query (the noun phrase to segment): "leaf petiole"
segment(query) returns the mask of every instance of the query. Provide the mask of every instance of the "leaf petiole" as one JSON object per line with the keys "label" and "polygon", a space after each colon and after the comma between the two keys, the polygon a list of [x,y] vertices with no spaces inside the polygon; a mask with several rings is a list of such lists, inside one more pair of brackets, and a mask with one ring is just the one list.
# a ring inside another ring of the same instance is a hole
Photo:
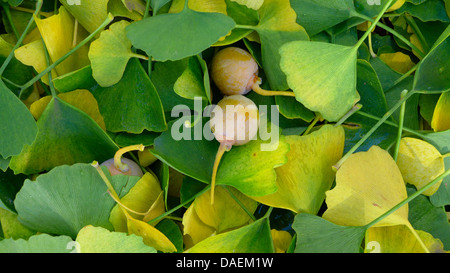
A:
{"label": "leaf petiole", "polygon": [[[406,101],[404,101],[401,106],[400,109],[399,121],[398,130],[395,148],[393,157],[396,162],[397,162],[398,155],[400,143],[402,136],[404,120],[405,111]],[[401,93],[400,98],[402,98],[406,96],[407,92],[407,90],[403,90]]]}
{"label": "leaf petiole", "polygon": [[369,27],[368,29],[359,40],[355,46],[355,48],[359,48],[365,40],[373,30],[376,26],[380,20],[383,15],[387,10],[390,6],[392,4],[393,0],[389,0],[383,8],[379,15],[377,17],[372,23]]}
{"label": "leaf petiole", "polygon": [[412,95],[417,93],[418,92],[414,90],[410,92],[409,92],[402,98],[383,116],[355,145],[336,163],[333,167],[334,170],[338,170],[345,160],[359,148],[385,121],[408,99],[412,96]]}
{"label": "leaf petiole", "polygon": [[[33,16],[30,19],[25,29],[15,45],[4,62],[0,68],[0,75],[4,75],[3,74],[6,68],[12,59],[14,55],[15,50],[21,45],[26,36],[34,21],[35,15],[36,17],[39,13],[41,9],[43,4],[43,0],[39,0],[36,4],[36,9]],[[23,90],[27,88],[32,85],[32,84],[27,87],[22,89]]]}
{"label": "leaf petiole", "polygon": [[[68,52],[62,57],[54,62],[53,64],[49,66],[31,80],[23,85],[22,90],[21,92],[26,89],[32,85],[41,78],[52,70],[58,65],[79,49],[86,44],[108,25],[114,18],[113,14],[109,14],[106,20],[92,33],[82,41],[75,47]],[[0,69],[0,75],[2,71]]]}

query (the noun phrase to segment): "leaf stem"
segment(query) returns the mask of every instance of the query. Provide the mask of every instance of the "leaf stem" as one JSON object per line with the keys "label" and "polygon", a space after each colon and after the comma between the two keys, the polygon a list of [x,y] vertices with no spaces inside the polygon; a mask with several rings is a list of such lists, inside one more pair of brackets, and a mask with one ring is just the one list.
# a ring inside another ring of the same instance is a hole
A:
{"label": "leaf stem", "polygon": [[2,6],[4,10],[8,21],[15,36],[18,41],[20,38],[20,36],[14,23],[12,19],[10,8],[9,4],[5,3],[3,3]]}
{"label": "leaf stem", "polygon": [[386,121],[402,104],[402,103],[408,99],[414,94],[416,93],[416,91],[412,91],[410,92],[409,92],[394,105],[371,129],[344,155],[333,167],[333,169],[338,170],[345,160],[363,144],[378,128],[378,127]]}
{"label": "leaf stem", "polygon": [[390,209],[363,227],[367,229],[373,226],[384,219],[397,210],[401,207],[408,203],[427,190],[435,184],[443,179],[449,175],[450,175],[450,168],[439,176],[431,181],[423,187]]}
{"label": "leaf stem", "polygon": [[[426,55],[419,49],[410,41],[407,39],[402,35],[393,29],[384,24],[380,22],[377,22],[376,25],[381,28],[392,34],[398,38],[410,47],[420,55],[423,57]],[[353,15],[365,20],[369,21],[369,22],[373,23],[375,22],[374,19],[362,14],[355,12],[357,13],[353,13]]]}
{"label": "leaf stem", "polygon": [[[406,105],[406,101],[404,101],[401,106],[400,108],[399,121],[398,130],[395,148],[393,157],[396,162],[397,162],[398,155],[400,143],[402,136],[404,120],[405,109]],[[405,97],[408,91],[407,90],[403,90],[401,93],[400,97],[401,99]]]}
{"label": "leaf stem", "polygon": [[15,50],[21,45],[25,37],[32,25],[34,21],[35,16],[37,16],[42,8],[43,0],[39,0],[36,4],[36,9],[33,16],[30,19],[25,29],[15,45],[6,59],[0,68],[0,75],[4,75],[3,74],[7,66],[13,58]]}
{"label": "leaf stem", "polygon": [[50,71],[52,70],[58,65],[79,49],[86,44],[108,25],[114,18],[111,14],[109,14],[106,20],[92,33],[82,41],[75,47],[68,52],[62,57],[54,62],[53,64],[49,66],[43,71],[36,76],[31,80],[23,85],[22,90],[22,91],[34,84],[37,81]]}
{"label": "leaf stem", "polygon": [[380,13],[377,17],[372,23],[368,29],[364,34],[359,40],[355,46],[355,48],[359,48],[364,41],[373,30],[376,26],[379,21],[383,15],[387,10],[390,6],[392,4],[393,0],[389,0],[385,5]]}
{"label": "leaf stem", "polygon": [[[404,131],[422,138],[426,137],[424,135],[412,129],[405,127],[404,128],[403,126],[402,131]],[[355,112],[362,116],[367,117],[371,119],[379,121],[381,118],[364,112],[362,111]],[[393,122],[386,120],[384,123],[384,124],[399,128],[398,127],[399,125]]]}
{"label": "leaf stem", "polygon": [[[405,18],[408,23],[412,28],[414,32],[417,36],[418,37],[425,52],[429,52],[430,48],[426,40],[418,26],[415,21],[413,17],[409,15],[405,15]],[[417,51],[416,48],[415,50]],[[424,57],[423,55],[422,57]]]}
{"label": "leaf stem", "polygon": [[150,6],[151,0],[147,0],[147,1],[144,14],[143,17],[144,18],[148,17],[149,15]]}
{"label": "leaf stem", "polygon": [[352,107],[352,109],[345,114],[335,125],[335,127],[336,127],[342,124],[352,115],[356,112],[360,110],[363,106],[360,104],[356,104],[356,105]]}

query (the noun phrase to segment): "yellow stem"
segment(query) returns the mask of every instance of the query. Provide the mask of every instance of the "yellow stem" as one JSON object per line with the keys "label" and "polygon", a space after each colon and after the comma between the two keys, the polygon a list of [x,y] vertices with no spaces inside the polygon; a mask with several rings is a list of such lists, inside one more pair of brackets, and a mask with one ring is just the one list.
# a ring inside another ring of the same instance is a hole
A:
{"label": "yellow stem", "polygon": [[145,213],[139,212],[137,212],[129,208],[120,201],[120,199],[115,196],[108,190],[108,192],[112,198],[118,205],[124,209],[137,215],[143,215],[143,216],[147,215],[148,212],[143,212]]}
{"label": "yellow stem", "polygon": [[73,35],[72,48],[73,48],[77,45],[77,41],[78,25],[78,21],[79,20],[75,19],[74,26],[74,31]]}
{"label": "yellow stem", "polygon": [[137,150],[142,151],[144,150],[145,146],[141,144],[137,144],[139,145],[133,145],[125,147],[122,148],[117,151],[114,157],[114,164],[116,168],[122,172],[127,172],[129,168],[127,164],[122,163],[121,158],[123,154],[128,152]]}
{"label": "yellow stem", "polygon": [[258,83],[256,83],[252,86],[252,90],[257,93],[264,96],[288,96],[295,97],[295,93],[291,91],[279,91],[265,90],[260,87]]}
{"label": "yellow stem", "polygon": [[218,150],[213,167],[213,170],[211,182],[211,205],[215,204],[214,203],[214,194],[215,184],[217,172],[220,162],[221,159],[225,152],[229,150],[230,149],[227,143],[221,143]]}
{"label": "yellow stem", "polygon": [[[33,14],[36,11],[34,10],[22,7],[17,7],[11,6],[11,9],[15,10],[29,13]],[[49,17],[55,15],[52,13],[48,12],[44,12],[40,11],[39,14],[40,15],[44,16],[45,17]]]}

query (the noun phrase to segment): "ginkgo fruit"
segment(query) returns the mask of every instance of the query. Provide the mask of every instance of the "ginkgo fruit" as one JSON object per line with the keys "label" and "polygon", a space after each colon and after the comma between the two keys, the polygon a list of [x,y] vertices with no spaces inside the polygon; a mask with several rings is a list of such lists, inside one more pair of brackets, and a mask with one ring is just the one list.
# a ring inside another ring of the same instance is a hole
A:
{"label": "ginkgo fruit", "polygon": [[256,61],[250,53],[238,47],[226,47],[215,54],[212,61],[211,70],[211,76],[218,89],[225,95],[244,95],[252,90],[261,95],[268,96],[278,95],[287,96],[296,96],[292,91],[271,91],[262,89],[260,85],[262,81],[258,74],[259,69]]}
{"label": "ginkgo fruit", "polygon": [[211,203],[214,204],[214,189],[217,172],[220,161],[225,151],[229,151],[234,146],[244,145],[255,138],[259,127],[259,112],[255,103],[251,100],[241,95],[233,95],[224,97],[213,110],[210,121],[210,126],[215,138],[220,144],[213,167],[213,171],[211,183]]}
{"label": "ginkgo fruit", "polygon": [[113,158],[107,160],[100,164],[100,166],[107,166],[108,169],[111,175],[123,174],[125,175],[142,177],[143,173],[140,167],[137,163],[130,159],[122,157],[124,153],[136,150],[143,151],[145,147],[141,144],[139,145],[133,145],[122,148],[118,150]]}

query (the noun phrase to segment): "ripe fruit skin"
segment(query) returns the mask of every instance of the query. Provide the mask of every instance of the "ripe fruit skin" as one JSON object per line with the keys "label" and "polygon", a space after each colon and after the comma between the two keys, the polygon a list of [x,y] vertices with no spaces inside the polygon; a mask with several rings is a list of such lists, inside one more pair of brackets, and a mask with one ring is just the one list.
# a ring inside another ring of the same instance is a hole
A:
{"label": "ripe fruit skin", "polygon": [[256,137],[259,125],[259,112],[254,102],[251,100],[241,95],[231,95],[223,98],[213,110],[210,122],[211,129],[216,139],[220,144],[213,166],[213,170],[211,182],[211,204],[214,204],[214,192],[217,173],[220,161],[225,152],[230,150],[234,146],[244,145]]}
{"label": "ripe fruit skin", "polygon": [[212,61],[211,77],[218,88],[224,95],[244,95],[251,91],[254,84],[258,79],[258,66],[251,54],[241,48],[233,47],[228,47],[219,51],[214,57]]}
{"label": "ripe fruit skin", "polygon": [[253,101],[241,95],[234,95],[232,96],[228,96],[222,99],[217,105],[213,111],[213,116],[210,122],[211,130],[212,130],[217,141],[224,143],[230,146],[236,146],[243,145],[254,139],[257,133],[259,124],[259,113],[257,107]]}
{"label": "ripe fruit skin", "polygon": [[121,160],[124,164],[128,165],[128,171],[124,172],[120,171],[119,169],[115,167],[114,162],[114,158],[111,158],[99,165],[102,166],[107,166],[109,171],[112,175],[122,174],[132,176],[137,176],[142,177],[143,173],[139,166],[133,161],[127,158],[122,158]]}

